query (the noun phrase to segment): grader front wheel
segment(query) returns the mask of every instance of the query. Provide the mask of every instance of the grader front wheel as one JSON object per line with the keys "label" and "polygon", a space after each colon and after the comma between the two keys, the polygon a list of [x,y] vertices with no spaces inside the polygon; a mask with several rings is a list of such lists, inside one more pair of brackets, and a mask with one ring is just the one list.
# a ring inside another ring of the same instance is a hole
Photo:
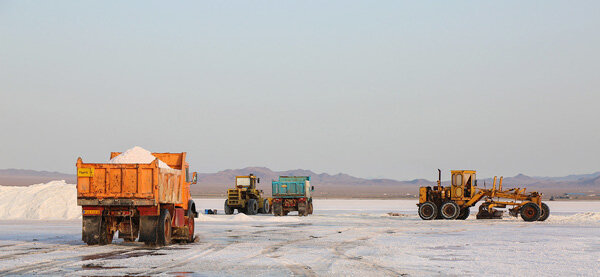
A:
{"label": "grader front wheel", "polygon": [[539,221],[544,221],[549,217],[550,211],[548,205],[545,203],[541,203],[541,214],[538,220]]}

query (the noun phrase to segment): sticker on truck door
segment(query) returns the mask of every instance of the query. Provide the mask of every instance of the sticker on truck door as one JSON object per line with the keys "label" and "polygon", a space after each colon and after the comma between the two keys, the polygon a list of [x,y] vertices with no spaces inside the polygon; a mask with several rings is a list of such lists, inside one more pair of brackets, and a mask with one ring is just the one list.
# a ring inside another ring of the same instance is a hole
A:
{"label": "sticker on truck door", "polygon": [[78,168],[77,172],[77,176],[80,177],[93,177],[94,173],[94,168]]}

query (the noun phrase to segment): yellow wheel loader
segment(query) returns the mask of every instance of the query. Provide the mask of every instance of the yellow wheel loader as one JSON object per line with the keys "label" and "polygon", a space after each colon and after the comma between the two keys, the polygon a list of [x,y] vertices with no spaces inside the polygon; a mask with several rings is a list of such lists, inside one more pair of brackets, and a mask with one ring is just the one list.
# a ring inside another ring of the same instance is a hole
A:
{"label": "yellow wheel loader", "polygon": [[262,214],[270,213],[270,201],[262,196],[263,191],[256,188],[257,183],[260,183],[260,178],[257,178],[255,175],[251,174],[248,176],[237,176],[236,179],[235,188],[227,190],[227,198],[224,205],[225,214],[233,214],[234,210],[237,209],[239,213],[244,213],[248,215],[254,215],[258,213],[264,213]]}

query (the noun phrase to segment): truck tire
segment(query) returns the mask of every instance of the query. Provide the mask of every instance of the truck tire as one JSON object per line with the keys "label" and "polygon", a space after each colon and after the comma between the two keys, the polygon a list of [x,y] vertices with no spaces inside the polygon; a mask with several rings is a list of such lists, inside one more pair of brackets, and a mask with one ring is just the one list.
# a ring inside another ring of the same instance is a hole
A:
{"label": "truck tire", "polygon": [[310,201],[308,207],[308,214],[313,214],[313,206],[312,201]]}
{"label": "truck tire", "polygon": [[301,202],[297,204],[298,206],[298,216],[306,216],[308,214],[307,207],[307,203],[305,202]]}
{"label": "truck tire", "polygon": [[225,214],[229,215],[233,214],[233,210],[228,204],[228,200],[225,200],[224,209]]}
{"label": "truck tire", "polygon": [[268,199],[264,199],[263,202],[263,207],[259,209],[259,213],[263,214],[267,214],[269,210],[269,204]]}
{"label": "truck tire", "polygon": [[189,235],[187,240],[185,240],[189,243],[190,243],[194,242],[195,236],[195,217],[196,213],[194,212],[195,208],[195,206],[193,210],[188,204],[188,210],[187,214],[188,218],[186,223],[187,223]]}
{"label": "truck tire", "polygon": [[438,210],[437,206],[432,202],[428,201],[421,204],[418,209],[418,213],[420,217],[424,220],[432,220],[436,218],[438,214]]}
{"label": "truck tire", "polygon": [[456,218],[459,220],[464,220],[468,218],[470,214],[470,208],[468,207],[464,207],[466,208],[462,208],[458,217]]}
{"label": "truck tire", "polygon": [[247,203],[246,212],[247,215],[253,215],[257,214],[258,210],[258,201],[257,203],[256,199],[249,199]]}
{"label": "truck tire", "polygon": [[541,213],[541,209],[540,208],[537,204],[532,202],[529,202],[525,204],[520,208],[520,213],[523,220],[527,222],[531,222],[536,221],[540,218]]}
{"label": "truck tire", "polygon": [[157,236],[156,240],[156,244],[160,246],[165,246],[171,244],[172,226],[171,215],[167,209],[161,209],[156,232]]}
{"label": "truck tire", "polygon": [[274,216],[283,216],[283,208],[281,203],[274,203],[272,208]]}
{"label": "truck tire", "polygon": [[540,221],[544,221],[549,217],[550,211],[548,205],[544,203],[541,203],[541,214],[539,219],[537,220]]}

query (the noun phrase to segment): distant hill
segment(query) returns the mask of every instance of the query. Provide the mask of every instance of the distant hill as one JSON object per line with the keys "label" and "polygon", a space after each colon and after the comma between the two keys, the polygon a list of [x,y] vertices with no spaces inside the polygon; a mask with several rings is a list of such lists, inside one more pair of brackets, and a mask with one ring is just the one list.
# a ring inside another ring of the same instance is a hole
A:
{"label": "distant hill", "polygon": [[341,173],[333,175],[325,173],[318,174],[308,170],[301,169],[282,171],[273,171],[264,167],[249,167],[241,169],[230,169],[213,173],[200,173],[198,177],[198,184],[192,186],[192,193],[200,195],[207,195],[224,196],[228,187],[232,187],[235,180],[235,176],[249,175],[251,173],[262,179],[258,189],[262,189],[268,194],[270,194],[271,188],[271,180],[275,180],[280,176],[311,176],[311,182],[316,188],[314,194],[316,196],[329,197],[405,197],[407,193],[415,194],[415,188],[420,184],[427,185],[435,183],[427,180],[400,181],[389,179],[367,179],[355,177]]}
{"label": "distant hill", "polygon": [[68,183],[75,183],[76,179],[74,174],[66,174],[57,172],[41,171],[18,169],[0,169],[0,185],[11,186],[18,186],[29,185],[33,184],[44,183],[54,180],[64,180]]}
{"label": "distant hill", "polygon": [[[311,176],[311,184],[315,186],[314,196],[319,197],[348,198],[358,197],[373,198],[394,198],[415,197],[418,193],[418,186],[436,185],[434,180],[418,179],[407,181],[402,181],[390,179],[368,179],[356,177],[342,173],[332,175],[325,173],[318,174],[309,170],[300,169],[283,171],[273,171],[265,167],[248,167],[241,169],[230,169],[212,173],[198,173],[198,184],[192,185],[192,194],[197,196],[224,197],[227,189],[232,187],[236,176],[245,175],[252,173],[262,179],[258,187],[268,195],[271,191],[271,180],[276,180],[280,176]],[[557,195],[576,192],[600,194],[600,171],[592,174],[571,175],[562,177],[534,177],[521,174],[503,179],[503,187],[527,187],[528,191],[536,190],[543,192],[545,196]],[[47,182],[53,180],[65,180],[69,183],[76,183],[75,175],[55,172],[14,169],[2,169],[0,173],[0,185],[28,185]],[[488,187],[492,186],[492,178],[478,179],[478,185]],[[449,181],[444,181],[445,186]]]}

